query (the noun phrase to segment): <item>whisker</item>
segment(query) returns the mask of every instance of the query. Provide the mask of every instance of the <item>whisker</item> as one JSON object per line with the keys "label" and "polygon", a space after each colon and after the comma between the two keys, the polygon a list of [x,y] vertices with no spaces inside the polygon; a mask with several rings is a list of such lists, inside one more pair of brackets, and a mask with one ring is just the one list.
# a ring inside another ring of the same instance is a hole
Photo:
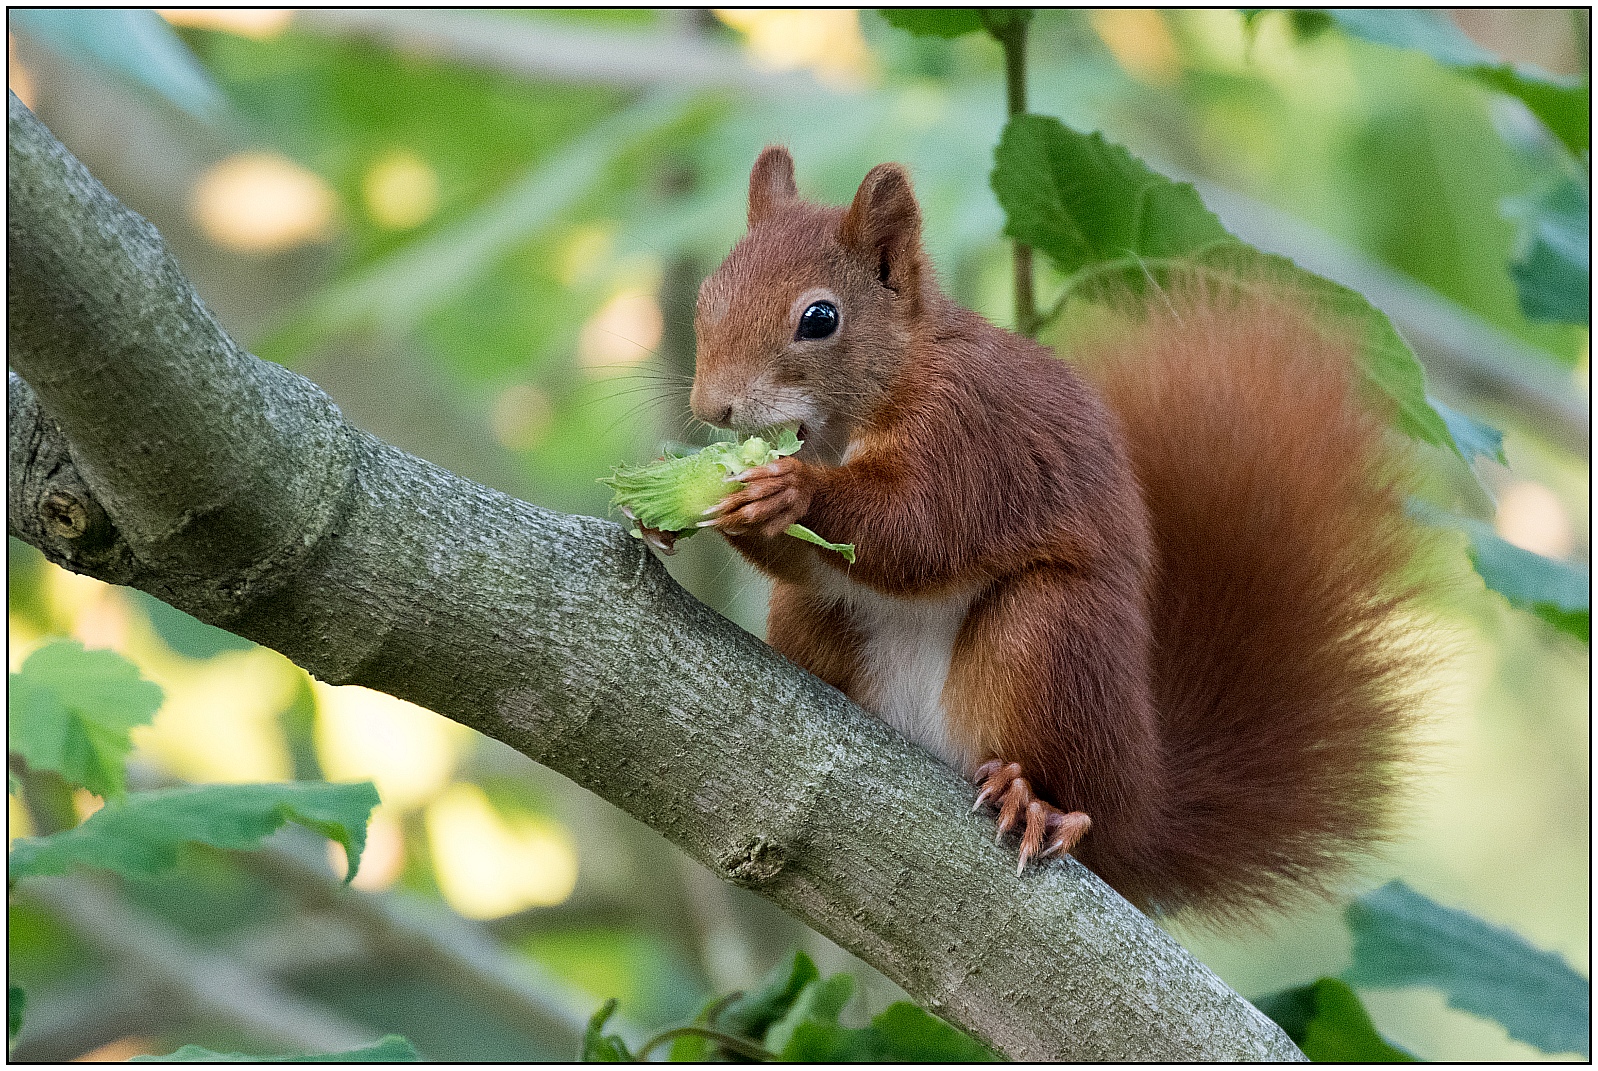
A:
{"label": "whisker", "polygon": [[608,372],[616,370],[609,378],[647,378],[670,382],[691,382],[693,378],[691,374],[670,368],[652,368],[639,363],[623,361],[600,364],[587,364],[582,366],[587,370]]}
{"label": "whisker", "polygon": [[620,399],[643,395],[643,405],[675,405],[679,396],[673,392],[661,390],[656,384],[638,384],[624,385],[601,381],[602,382],[582,384],[567,395],[570,401],[580,412],[601,405],[606,405]]}
{"label": "whisker", "polygon": [[631,407],[604,429],[604,434],[608,435],[616,429],[620,424],[633,418],[650,407],[661,403],[664,399],[647,399]]}
{"label": "whisker", "polygon": [[615,376],[592,379],[582,384],[581,389],[589,391],[600,390],[653,390],[665,395],[687,395],[692,383],[677,381],[658,380],[640,377],[625,377]]}

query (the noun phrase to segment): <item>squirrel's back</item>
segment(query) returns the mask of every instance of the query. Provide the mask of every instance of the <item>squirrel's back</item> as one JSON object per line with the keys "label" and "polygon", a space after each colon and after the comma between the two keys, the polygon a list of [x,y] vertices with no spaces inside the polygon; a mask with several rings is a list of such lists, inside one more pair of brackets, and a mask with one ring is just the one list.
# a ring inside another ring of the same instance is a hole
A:
{"label": "squirrel's back", "polygon": [[1218,919],[1291,899],[1295,890],[1324,889],[1353,851],[1389,834],[1395,790],[1415,707],[1416,683],[1435,656],[1413,633],[1414,576],[1405,581],[1422,537],[1403,511],[1407,464],[1384,421],[1365,404],[1353,379],[1353,351],[1288,302],[1266,297],[1229,297],[1195,285],[1157,296],[1145,320],[1131,332],[1083,353],[1083,367],[1121,421],[1130,458],[1152,519],[1157,564],[1151,597],[1153,699],[1168,770],[1166,815],[1157,838],[1103,876],[1135,899],[1167,911],[1189,906]]}

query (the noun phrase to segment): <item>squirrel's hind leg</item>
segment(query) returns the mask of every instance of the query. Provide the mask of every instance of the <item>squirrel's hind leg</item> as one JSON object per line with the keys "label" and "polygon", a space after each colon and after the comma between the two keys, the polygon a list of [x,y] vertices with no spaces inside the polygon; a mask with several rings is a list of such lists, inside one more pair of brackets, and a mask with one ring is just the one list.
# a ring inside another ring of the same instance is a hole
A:
{"label": "squirrel's hind leg", "polygon": [[1022,873],[1030,860],[1042,862],[1054,856],[1071,852],[1091,826],[1090,817],[1081,811],[1065,812],[1035,795],[1019,764],[993,758],[982,764],[973,777],[980,790],[973,811],[986,805],[998,810],[997,828],[1000,839],[1019,828],[1021,834],[1017,872]]}
{"label": "squirrel's hind leg", "polygon": [[1099,873],[1124,874],[1123,859],[1138,852],[1151,818],[1162,804],[1163,783],[1158,733],[1147,691],[1147,635],[1137,601],[1101,571],[1038,568],[1000,581],[974,604],[958,637],[943,697],[949,732],[977,762],[965,769],[997,811],[1001,834],[1018,829],[1023,859],[1069,851]]}

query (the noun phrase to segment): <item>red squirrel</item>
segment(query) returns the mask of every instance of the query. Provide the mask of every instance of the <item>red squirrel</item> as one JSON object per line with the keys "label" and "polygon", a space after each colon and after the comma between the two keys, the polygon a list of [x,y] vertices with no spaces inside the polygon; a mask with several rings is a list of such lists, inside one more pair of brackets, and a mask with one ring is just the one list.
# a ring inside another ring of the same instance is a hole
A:
{"label": "red squirrel", "polygon": [[[847,209],[815,204],[798,196],[790,153],[776,145],[763,151],[750,174],[747,232],[698,294],[692,412],[702,421],[743,432],[797,422],[803,450],[735,477],[744,483],[705,520],[772,581],[769,643],[978,784],[978,805],[996,808],[1000,835],[1019,834],[1019,866],[1069,851],[1140,908],[1233,917],[1285,902],[1300,888],[1322,891],[1350,852],[1385,835],[1421,651],[1395,640],[1395,621],[1415,595],[1399,578],[1419,544],[1401,509],[1406,460],[1353,386],[1352,349],[1282,296],[1248,295],[1195,284],[1165,286],[1130,332],[1068,364],[1042,345],[993,325],[943,295],[921,245],[921,216],[906,170],[891,162],[871,169]],[[780,533],[795,522],[859,550],[856,564]]]}

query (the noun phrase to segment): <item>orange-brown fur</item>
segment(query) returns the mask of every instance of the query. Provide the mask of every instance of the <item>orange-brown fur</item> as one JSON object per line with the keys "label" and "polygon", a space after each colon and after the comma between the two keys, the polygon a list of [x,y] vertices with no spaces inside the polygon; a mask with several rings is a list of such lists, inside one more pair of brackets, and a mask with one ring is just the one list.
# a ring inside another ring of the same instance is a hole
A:
{"label": "orange-brown fur", "polygon": [[[775,580],[768,638],[779,650],[853,696],[870,695],[865,649],[873,591],[886,607],[964,606],[942,684],[939,748],[968,775],[986,757],[1019,762],[1043,799],[1093,818],[1075,854],[1136,904],[1226,916],[1323,882],[1349,850],[1380,836],[1404,722],[1403,690],[1415,660],[1389,642],[1389,624],[1404,598],[1391,585],[1414,549],[1395,494],[1400,470],[1377,419],[1356,403],[1348,350],[1282,297],[1240,297],[1174,286],[1139,324],[1083,359],[1092,383],[1040,345],[993,326],[942,295],[920,248],[920,217],[906,175],[895,164],[873,168],[847,211],[798,199],[786,151],[768,148],[751,174],[750,229],[700,293],[694,411],[704,419],[748,430],[783,419],[806,421],[809,441],[801,454],[756,471],[715,522],[738,550]],[[794,339],[796,308],[820,291],[841,308],[840,329],[826,342]],[[858,563],[779,535],[792,522],[858,548]]]}

